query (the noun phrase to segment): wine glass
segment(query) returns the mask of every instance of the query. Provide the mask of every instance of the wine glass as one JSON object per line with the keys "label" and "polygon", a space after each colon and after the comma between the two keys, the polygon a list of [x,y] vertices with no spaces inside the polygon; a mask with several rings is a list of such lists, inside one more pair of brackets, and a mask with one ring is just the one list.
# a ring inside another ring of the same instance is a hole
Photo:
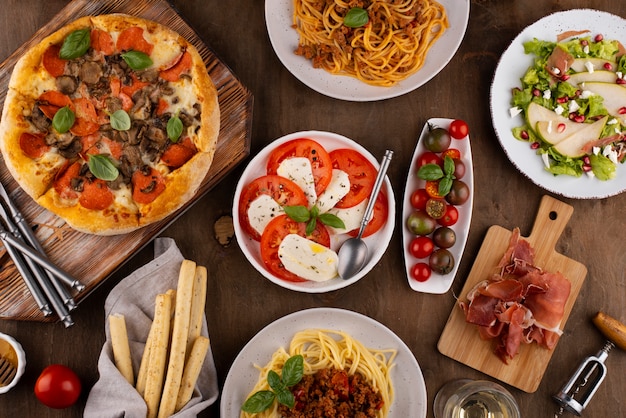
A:
{"label": "wine glass", "polygon": [[513,396],[502,386],[493,382],[482,380],[459,379],[446,383],[438,392],[434,401],[434,418],[520,418],[519,408]]}

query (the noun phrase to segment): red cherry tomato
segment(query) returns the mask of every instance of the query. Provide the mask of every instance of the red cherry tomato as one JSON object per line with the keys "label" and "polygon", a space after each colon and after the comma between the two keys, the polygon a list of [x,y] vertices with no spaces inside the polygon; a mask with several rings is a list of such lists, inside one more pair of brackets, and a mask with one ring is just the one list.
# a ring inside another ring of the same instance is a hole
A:
{"label": "red cherry tomato", "polygon": [[430,266],[426,263],[421,262],[414,265],[411,270],[411,275],[416,281],[420,282],[424,282],[430,278],[431,274],[431,270]]}
{"label": "red cherry tomato", "polygon": [[284,280],[294,282],[301,282],[306,280],[286,270],[278,255],[278,251],[281,241],[289,234],[297,234],[330,248],[330,237],[326,228],[321,222],[317,222],[315,230],[310,235],[306,235],[306,223],[294,221],[286,215],[280,215],[272,220],[266,227],[261,237],[260,243],[261,257],[266,267],[271,273]]}
{"label": "red cherry tomato", "polygon": [[458,220],[458,216],[459,216],[457,208],[453,205],[447,205],[444,215],[439,219],[437,221],[440,225],[445,226],[451,226],[455,224]]}
{"label": "red cherry tomato", "polygon": [[419,156],[416,163],[418,169],[424,165],[429,164],[436,164],[443,167],[443,159],[436,153],[430,151],[426,151]]}
{"label": "red cherry tomato", "polygon": [[452,121],[448,130],[451,137],[458,140],[465,138],[469,133],[469,128],[466,122],[462,120],[457,120]]}
{"label": "red cherry tomato", "polygon": [[374,165],[361,154],[357,151],[352,149],[337,149],[330,152],[330,156],[332,168],[339,169],[347,173],[350,181],[350,191],[334,206],[338,208],[349,208],[357,205],[370,196],[378,171]]}
{"label": "red cherry tomato", "polygon": [[80,380],[73,370],[63,365],[55,364],[47,367],[43,370],[36,382],[34,390],[35,394],[39,401],[50,408],[61,409],[66,408],[74,404],[78,399],[80,395],[82,386]]}
{"label": "red cherry tomato", "polygon": [[425,189],[417,189],[411,194],[410,201],[411,205],[416,209],[425,210],[426,203],[430,198],[429,194],[427,193]]}
{"label": "red cherry tomato", "polygon": [[409,246],[409,251],[411,254],[413,256],[420,259],[429,257],[434,250],[434,244],[431,238],[427,236],[416,236],[411,242]]}

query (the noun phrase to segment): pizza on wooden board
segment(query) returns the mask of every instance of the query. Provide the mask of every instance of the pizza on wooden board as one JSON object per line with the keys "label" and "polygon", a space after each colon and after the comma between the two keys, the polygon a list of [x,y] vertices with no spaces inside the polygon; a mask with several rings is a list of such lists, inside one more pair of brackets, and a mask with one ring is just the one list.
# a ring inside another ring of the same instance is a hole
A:
{"label": "pizza on wooden board", "polygon": [[71,227],[82,232],[103,235],[124,234],[163,219],[181,207],[194,196],[209,170],[216,148],[220,119],[217,91],[197,50],[179,34],[157,23],[127,15],[112,14],[82,17],[63,27],[27,51],[16,64],[11,77],[0,123],[0,150],[9,171],[19,184],[37,203],[59,216]]}

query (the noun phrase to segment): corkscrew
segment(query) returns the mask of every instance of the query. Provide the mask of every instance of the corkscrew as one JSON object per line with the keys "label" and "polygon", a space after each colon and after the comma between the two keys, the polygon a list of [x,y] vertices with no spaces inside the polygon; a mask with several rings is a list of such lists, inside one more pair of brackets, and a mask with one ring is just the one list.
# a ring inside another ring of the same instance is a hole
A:
{"label": "corkscrew", "polygon": [[605,345],[597,354],[589,356],[584,360],[567,383],[563,387],[553,398],[560,406],[560,409],[554,417],[560,416],[564,411],[580,416],[582,412],[586,407],[604,379],[607,373],[605,362],[611,349],[616,346],[626,351],[626,326],[617,320],[599,311],[598,314],[593,318],[593,322],[596,326],[608,340]]}

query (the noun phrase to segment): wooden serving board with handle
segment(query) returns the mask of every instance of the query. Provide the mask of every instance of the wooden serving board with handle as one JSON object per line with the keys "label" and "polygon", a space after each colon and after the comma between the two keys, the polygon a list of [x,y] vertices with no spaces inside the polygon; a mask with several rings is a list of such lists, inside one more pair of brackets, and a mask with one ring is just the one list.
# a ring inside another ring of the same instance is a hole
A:
{"label": "wooden serving board with handle", "polygon": [[[506,365],[493,353],[495,341],[481,340],[477,327],[466,322],[462,308],[455,304],[438,343],[438,348],[441,353],[503,382],[529,393],[536,391],[554,351],[541,347],[536,344],[521,344],[519,354]],[[560,328],[564,329],[565,325],[587,273],[587,268],[582,264],[555,251],[555,246],[573,212],[572,206],[548,196],[544,196],[541,201],[537,215],[530,236],[519,238],[528,241],[535,251],[535,265],[547,272],[560,272],[571,281],[571,289]],[[492,273],[497,271],[497,266],[509,244],[512,232],[499,226],[491,226],[488,231],[458,300],[466,300],[467,293],[479,282],[490,277]]]}

